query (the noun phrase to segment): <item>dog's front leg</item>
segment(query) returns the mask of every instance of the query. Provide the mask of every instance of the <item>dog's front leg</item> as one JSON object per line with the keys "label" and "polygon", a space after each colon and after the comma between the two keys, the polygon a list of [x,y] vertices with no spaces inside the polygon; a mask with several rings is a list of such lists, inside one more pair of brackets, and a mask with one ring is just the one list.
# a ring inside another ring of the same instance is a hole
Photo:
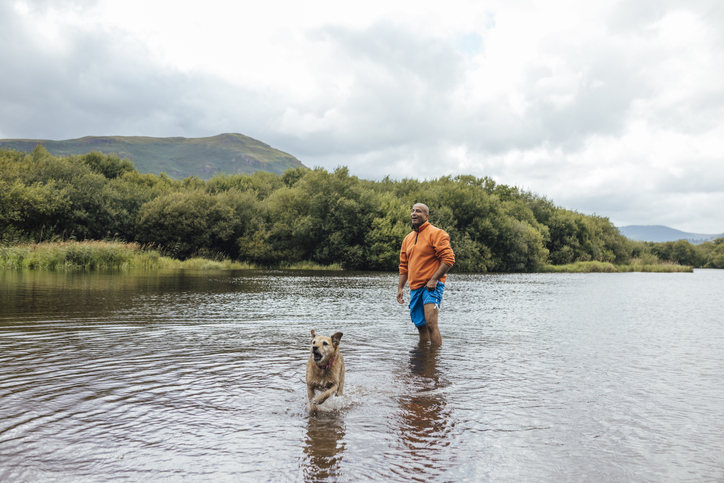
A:
{"label": "dog's front leg", "polygon": [[314,401],[314,404],[321,404],[325,402],[329,397],[336,393],[336,392],[338,388],[338,384],[334,384],[326,391],[320,395],[316,398],[316,401]]}
{"label": "dog's front leg", "polygon": [[310,404],[315,404],[313,403],[314,395],[314,390],[311,385],[307,385],[307,387],[308,399]]}

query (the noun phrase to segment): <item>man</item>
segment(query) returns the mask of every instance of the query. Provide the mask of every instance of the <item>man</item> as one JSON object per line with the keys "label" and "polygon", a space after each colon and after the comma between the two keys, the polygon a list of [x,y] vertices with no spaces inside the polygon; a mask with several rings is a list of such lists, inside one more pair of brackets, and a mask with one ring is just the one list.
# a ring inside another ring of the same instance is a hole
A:
{"label": "man", "polygon": [[400,304],[405,303],[403,290],[408,280],[411,289],[409,307],[412,321],[418,329],[421,342],[429,341],[433,344],[440,345],[442,341],[438,326],[438,310],[441,302],[446,280],[446,274],[455,261],[454,253],[449,243],[449,237],[446,232],[433,226],[428,222],[429,210],[426,205],[419,203],[413,206],[411,214],[412,232],[407,235],[402,244],[399,269],[400,274],[397,299]]}

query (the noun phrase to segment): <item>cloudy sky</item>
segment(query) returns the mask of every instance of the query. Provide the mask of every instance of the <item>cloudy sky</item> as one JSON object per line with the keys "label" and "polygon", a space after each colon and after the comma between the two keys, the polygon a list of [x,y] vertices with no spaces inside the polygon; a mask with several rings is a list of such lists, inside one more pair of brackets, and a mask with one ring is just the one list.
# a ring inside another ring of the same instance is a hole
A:
{"label": "cloudy sky", "polygon": [[569,209],[609,217],[617,226],[661,224],[696,233],[724,233],[724,4],[721,0],[537,1],[340,1],[125,0],[0,0],[0,138],[69,139],[92,135],[124,135],[201,137],[238,131],[294,155],[309,167],[349,167],[351,173],[366,179],[436,178],[443,175],[471,174],[536,192]]}

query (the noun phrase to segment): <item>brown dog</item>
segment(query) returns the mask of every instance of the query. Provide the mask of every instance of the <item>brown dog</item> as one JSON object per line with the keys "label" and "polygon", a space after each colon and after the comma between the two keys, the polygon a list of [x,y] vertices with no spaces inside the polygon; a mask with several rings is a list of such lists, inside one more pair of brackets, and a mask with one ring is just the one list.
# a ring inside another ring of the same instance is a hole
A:
{"label": "brown dog", "polygon": [[[315,336],[315,331],[311,330],[312,339],[311,344],[311,354],[306,366],[306,379],[309,402],[313,409],[334,394],[343,395],[343,389],[345,373],[345,365],[343,357],[339,350],[339,344],[343,335],[340,331],[329,337]],[[325,391],[314,399],[316,389]]]}

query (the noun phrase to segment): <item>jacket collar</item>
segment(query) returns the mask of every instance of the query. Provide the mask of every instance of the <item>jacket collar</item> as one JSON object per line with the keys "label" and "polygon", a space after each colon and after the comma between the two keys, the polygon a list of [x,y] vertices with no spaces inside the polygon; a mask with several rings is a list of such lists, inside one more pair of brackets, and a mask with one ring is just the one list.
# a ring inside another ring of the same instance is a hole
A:
{"label": "jacket collar", "polygon": [[430,225],[429,221],[427,221],[421,225],[417,230],[414,226],[413,224],[412,229],[412,230],[418,234],[426,229]]}

